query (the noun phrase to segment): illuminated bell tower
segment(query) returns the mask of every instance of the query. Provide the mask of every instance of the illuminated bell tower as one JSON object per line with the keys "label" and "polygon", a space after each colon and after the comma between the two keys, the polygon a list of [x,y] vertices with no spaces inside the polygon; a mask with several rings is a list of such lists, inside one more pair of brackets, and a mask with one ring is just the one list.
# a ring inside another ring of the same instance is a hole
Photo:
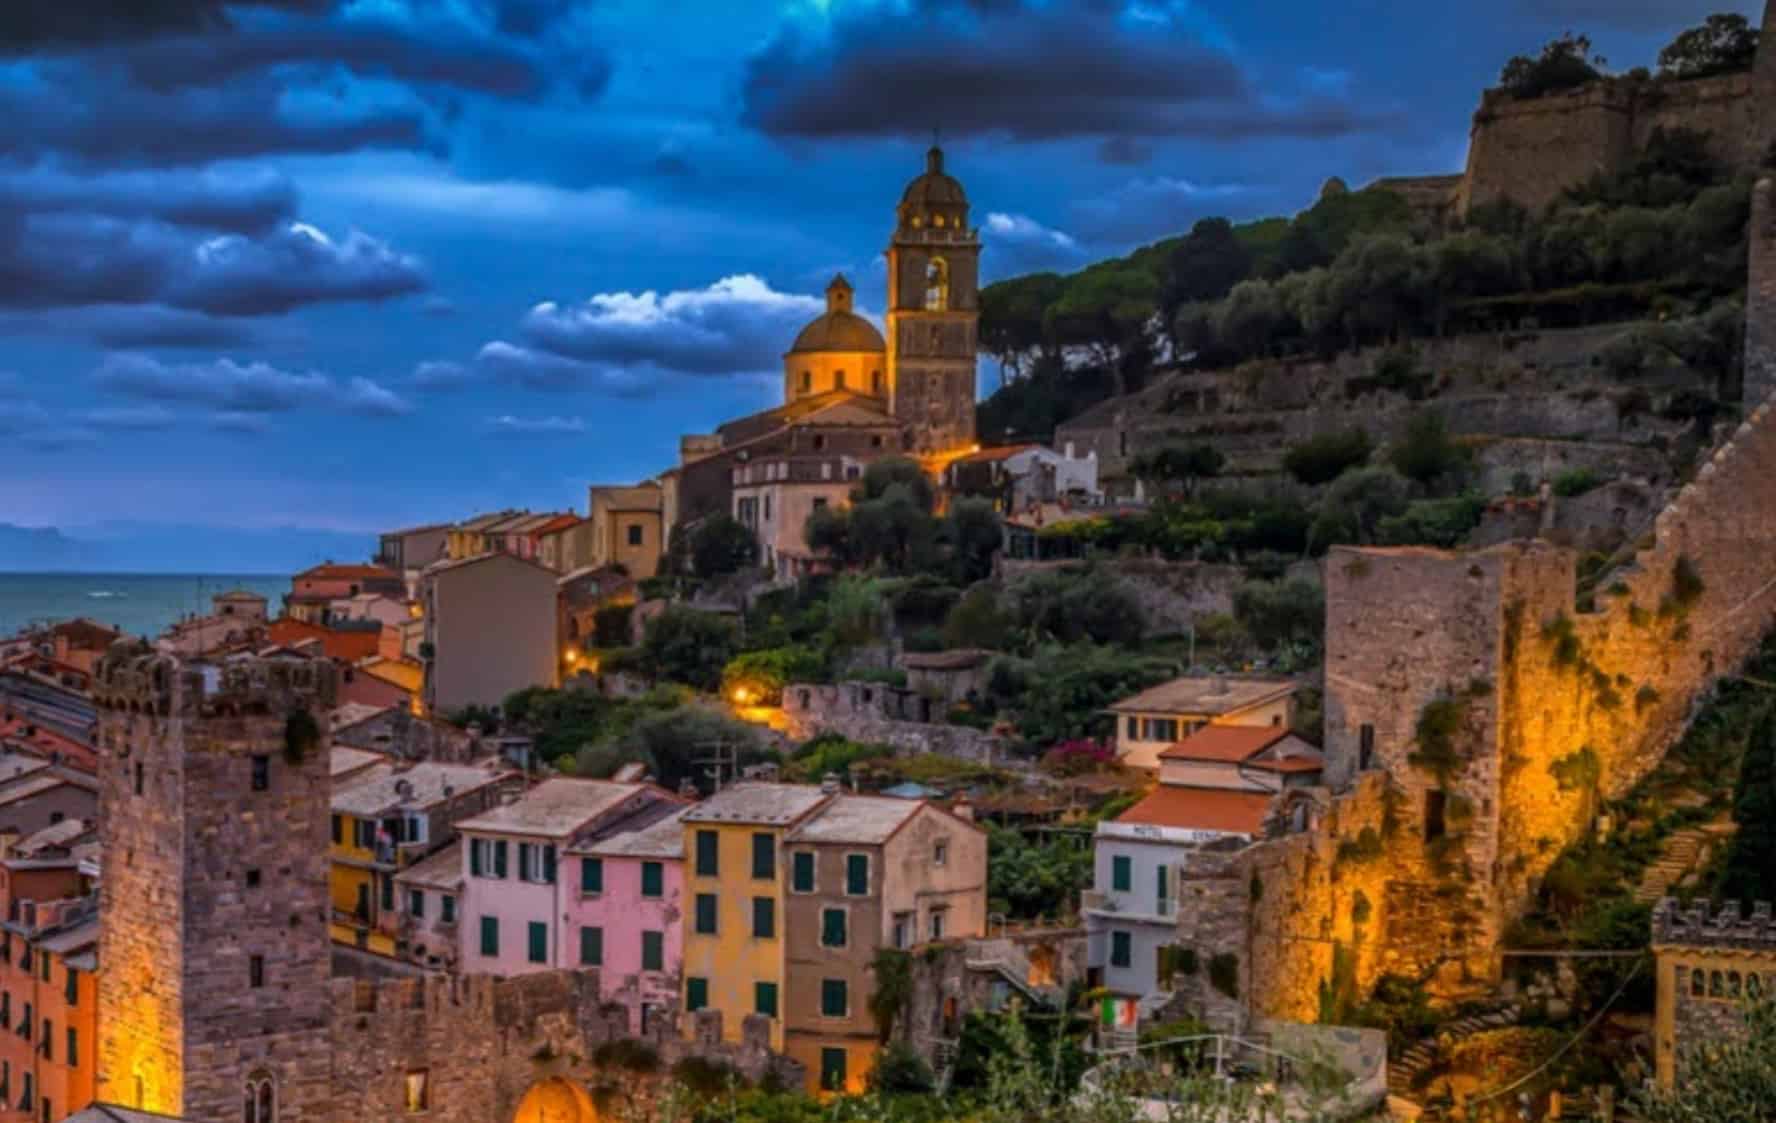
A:
{"label": "illuminated bell tower", "polygon": [[979,237],[969,223],[967,196],[960,182],[945,172],[943,151],[935,146],[928,151],[926,172],[909,183],[897,209],[897,225],[888,250],[888,360],[891,387],[890,412],[907,426],[909,451],[924,453],[952,451],[975,442],[976,354],[979,308]]}

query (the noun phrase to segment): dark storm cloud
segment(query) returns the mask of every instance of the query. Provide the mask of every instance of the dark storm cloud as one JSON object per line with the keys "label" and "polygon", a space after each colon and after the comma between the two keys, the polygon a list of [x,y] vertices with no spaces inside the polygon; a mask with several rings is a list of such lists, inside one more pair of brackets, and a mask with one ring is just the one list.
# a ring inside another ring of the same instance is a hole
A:
{"label": "dark storm cloud", "polygon": [[[230,23],[226,9],[228,0],[11,0],[0,7],[0,50],[14,50],[135,40],[168,33],[226,29]],[[255,6],[319,12],[333,7],[336,0],[246,0]]]}
{"label": "dark storm cloud", "polygon": [[0,171],[0,213],[98,213],[120,218],[152,219],[178,226],[246,233],[263,231],[295,215],[297,194],[287,178],[269,171],[227,176],[214,172],[130,172],[81,176],[40,166],[16,171]]}
{"label": "dark storm cloud", "polygon": [[31,324],[0,323],[0,330],[20,331],[27,326],[91,340],[107,348],[120,350],[154,348],[240,348],[258,341],[261,333],[244,320],[218,318],[200,313],[153,304],[139,305],[103,305],[56,309],[43,313],[30,313]]}
{"label": "dark storm cloud", "polygon": [[927,135],[935,126],[951,137],[1003,133],[1022,140],[1091,137],[1239,139],[1254,136],[1330,137],[1358,131],[1373,124],[1357,108],[1332,97],[1280,98],[1261,89],[1233,58],[1183,27],[1157,19],[1139,18],[1104,0],[923,0],[904,11],[884,6],[834,20],[829,38],[817,41],[788,26],[748,62],[743,84],[743,118],[769,135],[810,138]]}
{"label": "dark storm cloud", "polygon": [[361,232],[336,240],[305,224],[291,224],[259,236],[232,234],[203,239],[166,225],[84,214],[0,215],[0,308],[60,308],[93,305],[164,305],[186,311],[235,316],[275,314],[310,304],[339,301],[376,301],[419,290],[426,282],[418,261]]}
{"label": "dark storm cloud", "polygon": [[135,84],[159,91],[214,85],[268,69],[287,66],[336,67],[358,75],[469,90],[507,98],[532,98],[548,87],[549,75],[540,54],[472,31],[459,23],[437,21],[418,23],[391,18],[324,19],[281,16],[244,20],[230,33],[163,37],[102,52],[92,60],[99,66],[115,66]]}

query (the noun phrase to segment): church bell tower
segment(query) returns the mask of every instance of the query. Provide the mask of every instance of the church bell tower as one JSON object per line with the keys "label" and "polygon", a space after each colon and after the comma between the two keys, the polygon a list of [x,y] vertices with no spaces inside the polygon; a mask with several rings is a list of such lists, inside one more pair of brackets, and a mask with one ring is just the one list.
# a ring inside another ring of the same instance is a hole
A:
{"label": "church bell tower", "polygon": [[976,355],[979,308],[979,237],[969,223],[969,204],[962,184],[944,171],[944,152],[935,146],[928,151],[926,172],[909,183],[897,208],[897,224],[888,249],[888,356],[891,414],[907,426],[909,452],[941,454],[975,443]]}

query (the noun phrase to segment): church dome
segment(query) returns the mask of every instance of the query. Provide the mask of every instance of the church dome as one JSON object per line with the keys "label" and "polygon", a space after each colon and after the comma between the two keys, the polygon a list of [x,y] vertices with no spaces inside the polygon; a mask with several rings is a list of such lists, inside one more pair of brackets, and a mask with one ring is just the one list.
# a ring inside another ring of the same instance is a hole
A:
{"label": "church dome", "polygon": [[960,181],[944,172],[943,150],[935,146],[928,151],[926,172],[910,181],[903,193],[900,207],[918,209],[966,207],[969,202]]}
{"label": "church dome", "polygon": [[853,289],[841,274],[827,288],[827,311],[804,327],[796,338],[789,354],[830,352],[841,353],[885,352],[886,346],[882,335],[869,321],[851,311]]}

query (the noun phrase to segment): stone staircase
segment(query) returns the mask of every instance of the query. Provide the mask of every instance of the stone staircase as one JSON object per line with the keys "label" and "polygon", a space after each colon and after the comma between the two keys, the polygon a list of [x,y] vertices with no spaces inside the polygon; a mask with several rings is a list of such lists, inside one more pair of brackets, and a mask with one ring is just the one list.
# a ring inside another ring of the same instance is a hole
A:
{"label": "stone staircase", "polygon": [[1472,1014],[1450,1023],[1433,1038],[1427,1038],[1412,1045],[1397,1059],[1390,1058],[1388,1066],[1388,1092],[1390,1096],[1416,1101],[1414,1085],[1439,1059],[1443,1053],[1473,1034],[1515,1025],[1521,1016],[1521,1009],[1514,1004],[1502,1006],[1487,1012]]}
{"label": "stone staircase", "polygon": [[1691,875],[1706,866],[1715,848],[1734,833],[1736,826],[1725,816],[1709,823],[1680,830],[1666,839],[1660,855],[1644,872],[1634,895],[1636,903],[1652,906],[1669,894],[1674,887],[1682,886]]}

